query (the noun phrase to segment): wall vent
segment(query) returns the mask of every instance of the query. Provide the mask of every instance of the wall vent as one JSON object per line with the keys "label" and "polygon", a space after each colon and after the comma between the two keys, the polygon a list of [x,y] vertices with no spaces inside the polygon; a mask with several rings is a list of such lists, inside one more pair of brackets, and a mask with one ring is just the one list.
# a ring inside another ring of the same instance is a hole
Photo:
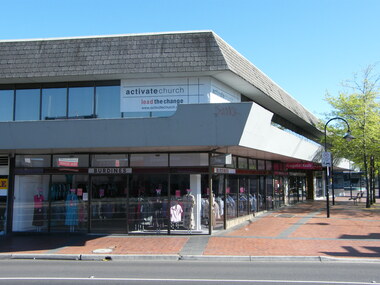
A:
{"label": "wall vent", "polygon": [[0,157],[0,166],[7,166],[8,164],[8,157]]}

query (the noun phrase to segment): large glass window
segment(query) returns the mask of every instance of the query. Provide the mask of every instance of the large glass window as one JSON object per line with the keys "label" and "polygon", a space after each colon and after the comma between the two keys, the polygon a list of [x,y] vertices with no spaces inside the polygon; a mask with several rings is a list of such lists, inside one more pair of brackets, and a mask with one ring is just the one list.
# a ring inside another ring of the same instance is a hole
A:
{"label": "large glass window", "polygon": [[259,176],[259,184],[258,203],[258,211],[262,211],[266,209],[266,191],[265,176]]}
{"label": "large glass window", "polygon": [[274,203],[275,208],[281,207],[283,205],[284,201],[284,178],[282,177],[277,176],[274,180],[274,187],[273,185],[274,191]]}
{"label": "large glass window", "polygon": [[[209,219],[204,217],[203,216],[203,212],[209,214],[209,203],[203,203],[209,200],[204,201],[201,197],[202,189],[202,174],[176,174],[170,176],[171,195],[170,216],[170,226],[173,233],[179,233],[183,230],[183,233],[203,233],[208,232]],[[212,224],[215,228],[217,220],[221,218],[220,217],[219,209],[217,205],[215,205],[213,214],[211,218]]]}
{"label": "large glass window", "polygon": [[16,98],[15,119],[16,121],[33,120],[40,120],[40,89],[21,89],[16,91]]}
{"label": "large glass window", "polygon": [[68,115],[66,114],[67,110],[67,88],[50,88],[42,90],[42,120],[49,119],[60,118],[64,118]]}
{"label": "large glass window", "polygon": [[127,176],[92,176],[91,219],[91,232],[99,232],[104,233],[108,232],[115,233],[126,233],[127,229],[126,225],[127,205]]}
{"label": "large glass window", "polygon": [[163,233],[167,232],[169,224],[169,213],[168,184],[168,174],[133,174],[130,187],[128,217],[128,224],[129,232],[138,232]]}
{"label": "large glass window", "polygon": [[13,218],[13,231],[18,232],[34,231],[37,232],[47,231],[48,227],[48,213],[49,181],[49,176],[37,175],[21,176],[23,175],[16,175],[15,178],[14,197]]}
{"label": "large glass window", "polygon": [[94,87],[70,87],[69,90],[69,117],[73,118],[75,117],[92,116],[94,108]]}
{"label": "large glass window", "polygon": [[7,218],[6,212],[7,208],[8,186],[8,176],[6,176],[0,175],[0,235],[4,235],[5,234],[6,224],[6,216]]}
{"label": "large glass window", "polygon": [[249,210],[249,205],[250,199],[248,191],[248,178],[246,177],[239,177],[239,193],[238,200],[239,198],[238,205],[238,214],[239,216],[243,216],[248,214],[250,209]]}
{"label": "large glass window", "polygon": [[13,119],[13,114],[14,96],[13,98],[14,91],[12,90],[0,90],[0,121],[12,121]]}
{"label": "large glass window", "polygon": [[[226,180],[224,174],[214,174],[213,176],[212,191],[214,199],[214,203],[217,204],[212,208],[216,216],[214,229],[222,229],[224,225],[225,205],[226,205],[225,200],[225,188],[226,190],[225,184]],[[202,219],[208,224],[209,216],[209,197],[210,196],[206,195],[202,197]]]}
{"label": "large glass window", "polygon": [[249,180],[250,196],[251,201],[250,202],[251,212],[257,212],[258,210],[258,178],[255,176],[250,176]]}
{"label": "large glass window", "polygon": [[238,186],[239,182],[238,181],[238,176],[229,175],[227,178],[226,196],[226,200],[227,208],[226,206],[227,214],[227,219],[232,219],[237,217],[238,203],[238,195],[239,191]]}
{"label": "large glass window", "polygon": [[68,174],[66,175],[53,175],[50,189],[51,209],[51,232],[82,232],[87,231],[88,211],[88,175],[80,175]]}
{"label": "large glass window", "polygon": [[266,196],[267,202],[267,210],[272,210],[274,207],[274,199],[273,190],[274,192],[273,185],[273,177],[271,176],[267,176],[266,179],[266,184],[267,198]]}
{"label": "large glass window", "polygon": [[96,114],[98,118],[121,118],[120,105],[120,86],[97,86],[96,89]]}

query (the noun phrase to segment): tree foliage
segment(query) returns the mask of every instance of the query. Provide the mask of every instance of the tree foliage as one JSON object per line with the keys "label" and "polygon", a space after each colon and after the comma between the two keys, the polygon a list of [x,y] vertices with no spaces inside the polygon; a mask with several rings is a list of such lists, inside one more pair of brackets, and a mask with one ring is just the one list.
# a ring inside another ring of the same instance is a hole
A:
{"label": "tree foliage", "polygon": [[347,127],[343,120],[335,120],[330,123],[327,128],[329,149],[335,156],[347,158],[352,161],[363,170],[369,165],[370,156],[374,156],[377,163],[377,170],[380,166],[380,103],[379,101],[380,89],[379,85],[380,81],[380,75],[375,73],[375,65],[370,65],[359,74],[355,74],[353,79],[345,81],[343,84],[347,91],[338,93],[338,96],[326,95],[326,101],[333,107],[333,111],[327,115],[327,120],[334,117],[340,117],[346,120],[350,127],[351,132],[355,139],[348,143],[342,139],[343,135],[347,131]]}

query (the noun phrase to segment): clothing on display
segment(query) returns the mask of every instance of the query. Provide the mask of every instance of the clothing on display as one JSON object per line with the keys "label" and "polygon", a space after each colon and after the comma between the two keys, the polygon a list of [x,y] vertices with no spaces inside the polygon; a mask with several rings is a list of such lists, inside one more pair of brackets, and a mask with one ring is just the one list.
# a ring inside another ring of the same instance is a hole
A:
{"label": "clothing on display", "polygon": [[44,226],[43,225],[44,220],[44,216],[43,205],[44,197],[43,195],[39,193],[40,194],[34,195],[34,209],[33,220],[32,225],[38,227]]}
{"label": "clothing on display", "polygon": [[194,229],[194,215],[193,210],[195,203],[195,198],[190,192],[183,197],[183,202],[184,210],[183,208],[184,213],[183,222],[185,228],[189,230]]}
{"label": "clothing on display", "polygon": [[176,223],[181,222],[182,218],[183,209],[182,209],[181,205],[180,205],[177,203],[170,208],[171,222]]}
{"label": "clothing on display", "polygon": [[66,226],[70,226],[70,230],[72,231],[74,226],[77,226],[78,224],[78,199],[77,195],[73,192],[70,192],[67,196],[65,204],[66,206],[66,215],[65,224]]}
{"label": "clothing on display", "polygon": [[179,205],[177,201],[170,209],[170,217],[172,229],[179,229],[179,224],[182,220],[182,216],[183,210],[180,204]]}

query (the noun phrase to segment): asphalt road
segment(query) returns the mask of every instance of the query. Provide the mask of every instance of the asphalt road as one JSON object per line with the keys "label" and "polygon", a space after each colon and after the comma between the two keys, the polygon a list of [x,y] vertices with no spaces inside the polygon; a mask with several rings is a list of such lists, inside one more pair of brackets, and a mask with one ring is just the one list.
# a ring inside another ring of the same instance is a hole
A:
{"label": "asphalt road", "polygon": [[380,268],[379,263],[347,262],[207,262],[193,261],[153,262],[131,261],[126,262],[116,261],[65,261],[33,260],[0,260],[0,284],[118,284],[230,284],[346,284],[350,285],[357,284],[380,284]]}

